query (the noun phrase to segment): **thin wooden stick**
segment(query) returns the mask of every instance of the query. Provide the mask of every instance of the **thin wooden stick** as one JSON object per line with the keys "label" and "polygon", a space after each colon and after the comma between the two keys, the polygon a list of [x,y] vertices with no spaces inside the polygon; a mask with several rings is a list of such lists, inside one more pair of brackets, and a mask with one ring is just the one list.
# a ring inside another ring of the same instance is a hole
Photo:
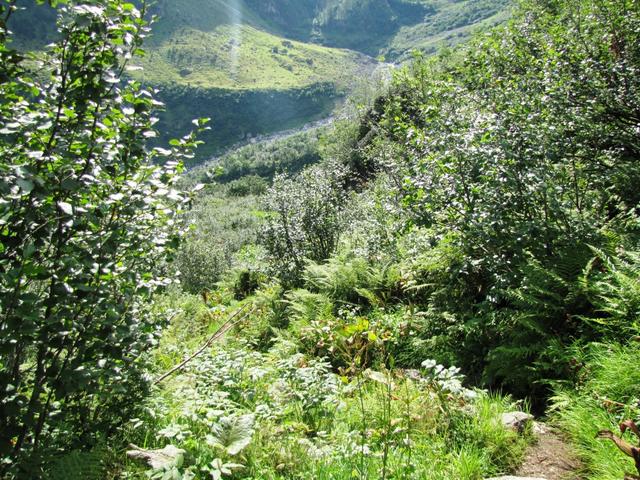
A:
{"label": "thin wooden stick", "polygon": [[188,363],[199,355],[215,341],[224,335],[229,330],[246,319],[249,315],[255,311],[255,307],[254,307],[243,315],[238,321],[233,321],[239,314],[245,310],[248,304],[245,304],[238,310],[222,325],[209,338],[196,352],[179,364],[161,376],[152,383],[156,385],[177,371],[183,368]]}

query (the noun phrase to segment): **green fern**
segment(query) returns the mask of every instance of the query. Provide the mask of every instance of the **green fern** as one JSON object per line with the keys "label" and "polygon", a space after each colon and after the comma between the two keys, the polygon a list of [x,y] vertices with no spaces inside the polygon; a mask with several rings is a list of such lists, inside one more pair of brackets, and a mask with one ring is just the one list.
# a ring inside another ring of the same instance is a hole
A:
{"label": "green fern", "polygon": [[581,273],[589,262],[586,248],[575,247],[570,251],[543,263],[532,256],[522,268],[522,279],[518,288],[509,289],[503,294],[509,302],[509,308],[504,311],[498,330],[499,339],[496,346],[489,352],[484,372],[485,382],[511,385],[512,389],[528,396],[540,384],[566,375],[567,356],[561,352],[579,332],[579,314],[589,307],[579,280]]}
{"label": "green fern", "polygon": [[332,257],[326,263],[320,264],[310,261],[305,271],[305,281],[308,287],[323,294],[337,302],[357,304],[368,304],[372,306],[384,306],[399,296],[402,279],[398,266],[390,262],[372,266],[365,258],[347,256]]}
{"label": "green fern", "polygon": [[539,316],[542,312],[558,311],[564,307],[564,300],[571,285],[557,272],[544,266],[537,260],[532,258],[523,269],[524,276],[520,286],[515,289],[508,290],[505,295],[514,305],[520,311],[528,311]]}
{"label": "green fern", "polygon": [[104,455],[100,452],[92,452],[72,451],[54,461],[47,474],[46,479],[49,480],[103,480],[105,477]]}
{"label": "green fern", "polygon": [[592,248],[595,256],[589,263],[579,282],[594,306],[594,312],[590,315],[580,317],[585,321],[597,324],[606,329],[607,333],[622,337],[640,333],[640,251],[621,251],[613,256],[600,249]]}
{"label": "green fern", "polygon": [[287,312],[290,316],[290,320],[296,322],[309,323],[327,316],[331,316],[333,305],[329,298],[320,293],[313,293],[303,289],[297,289],[287,293],[284,303],[287,305]]}
{"label": "green fern", "polygon": [[308,264],[304,275],[306,284],[312,289],[320,292],[335,300],[350,303],[357,303],[360,299],[356,289],[367,285],[367,279],[369,275],[368,268],[368,263],[363,258],[353,258],[333,257],[323,264],[312,262]]}

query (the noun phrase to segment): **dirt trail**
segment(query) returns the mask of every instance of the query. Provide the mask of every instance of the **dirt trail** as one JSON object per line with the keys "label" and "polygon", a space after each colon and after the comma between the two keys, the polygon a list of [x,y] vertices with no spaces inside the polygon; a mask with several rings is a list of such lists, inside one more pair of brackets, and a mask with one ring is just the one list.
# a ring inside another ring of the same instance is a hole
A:
{"label": "dirt trail", "polygon": [[579,469],[580,463],[571,450],[570,446],[564,441],[557,431],[544,424],[535,422],[533,427],[538,441],[530,447],[526,454],[524,462],[517,472],[517,476],[543,478],[547,480],[581,480],[581,477],[576,473]]}

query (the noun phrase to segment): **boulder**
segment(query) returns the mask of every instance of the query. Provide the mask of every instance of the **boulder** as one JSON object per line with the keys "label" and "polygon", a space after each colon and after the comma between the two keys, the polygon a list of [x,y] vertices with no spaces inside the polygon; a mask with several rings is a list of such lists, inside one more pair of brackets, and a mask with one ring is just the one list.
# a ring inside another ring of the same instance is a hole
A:
{"label": "boulder", "polygon": [[518,411],[514,412],[504,413],[501,418],[502,423],[506,428],[511,429],[518,432],[522,432],[527,424],[534,419],[533,415],[523,412]]}

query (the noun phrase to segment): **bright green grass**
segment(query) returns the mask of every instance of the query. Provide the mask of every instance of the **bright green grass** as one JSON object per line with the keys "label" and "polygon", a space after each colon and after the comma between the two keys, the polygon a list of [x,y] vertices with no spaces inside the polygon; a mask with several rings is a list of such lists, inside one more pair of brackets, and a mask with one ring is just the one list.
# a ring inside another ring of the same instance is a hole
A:
{"label": "bright green grass", "polygon": [[252,9],[247,7],[242,0],[159,0],[152,9],[152,13],[157,15],[158,20],[153,27],[152,45],[160,44],[166,41],[171,41],[176,39],[175,35],[186,27],[206,32],[210,32],[221,26],[241,23],[263,29],[267,28],[266,24]]}
{"label": "bright green grass", "polygon": [[[601,345],[593,348],[581,370],[586,381],[576,389],[562,389],[553,399],[558,423],[569,436],[584,463],[585,473],[581,478],[592,480],[621,480],[625,472],[636,473],[632,460],[619,451],[611,441],[596,438],[596,433],[600,430],[610,430],[619,435],[618,424],[623,420],[629,418],[636,420],[639,413],[638,402],[640,395],[640,372],[637,367],[640,356],[640,348],[636,345],[627,346],[613,345]],[[605,408],[605,400],[626,404],[625,408]],[[626,440],[637,445],[637,438],[627,433]]]}
{"label": "bright green grass", "polygon": [[171,39],[155,46],[141,62],[144,70],[137,74],[139,78],[156,85],[175,83],[199,87],[237,90],[286,89],[303,87],[321,82],[334,81],[346,87],[351,83],[357,74],[375,63],[364,56],[350,51],[286,40],[247,25],[222,25],[211,31],[202,31],[191,28],[185,28],[176,33]]}

